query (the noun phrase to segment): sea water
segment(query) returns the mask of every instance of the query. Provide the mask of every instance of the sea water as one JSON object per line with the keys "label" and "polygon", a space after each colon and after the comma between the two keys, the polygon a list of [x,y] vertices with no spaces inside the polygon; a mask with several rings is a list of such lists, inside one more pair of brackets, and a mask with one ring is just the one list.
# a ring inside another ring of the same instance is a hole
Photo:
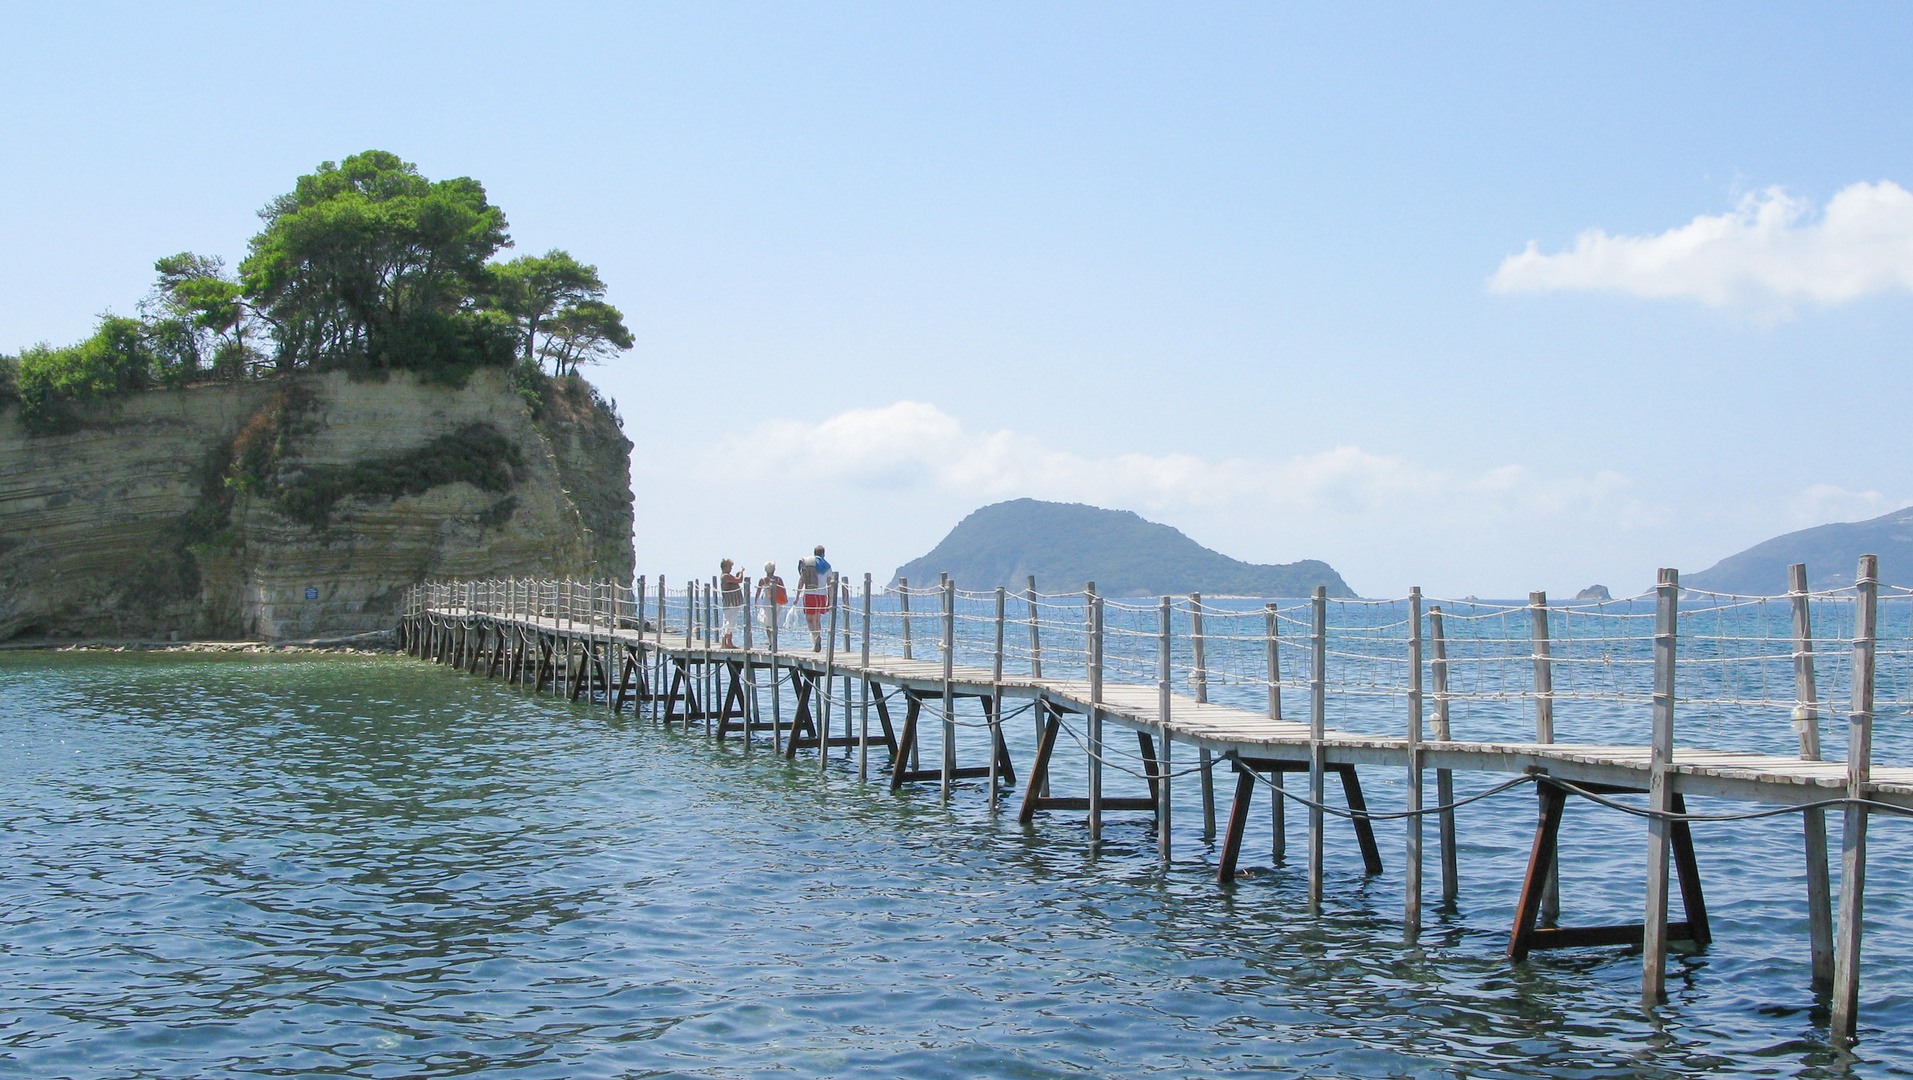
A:
{"label": "sea water", "polygon": [[[1668,1003],[1651,1017],[1638,1008],[1640,954],[1623,948],[1547,952],[1514,966],[1502,957],[1533,822],[1533,794],[1521,789],[1462,810],[1460,904],[1439,909],[1431,822],[1428,926],[1412,944],[1400,929],[1402,825],[1379,826],[1388,872],[1367,878],[1345,825],[1332,822],[1324,913],[1307,916],[1301,863],[1271,860],[1268,804],[1258,801],[1239,883],[1218,888],[1193,778],[1178,780],[1174,865],[1159,869],[1148,814],[1114,814],[1103,846],[1090,847],[1080,813],[1042,813],[1031,828],[988,810],[980,782],[960,785],[946,808],[930,784],[898,792],[857,779],[854,760],[785,762],[761,743],[749,750],[395,656],[9,653],[0,668],[0,1075],[43,1077],[359,1076],[613,1077],[1768,1076],[1903,1076],[1913,1072],[1913,917],[1906,906],[1913,821],[1874,819],[1859,1060],[1846,1062],[1825,1046],[1825,1007],[1809,989],[1798,817],[1696,827],[1715,944],[1671,959]],[[1563,833],[1564,923],[1638,922],[1645,833],[1639,821],[1573,803]],[[1364,769],[1373,805],[1401,805],[1399,770]],[[1007,724],[1020,768],[1032,741],[1027,714]],[[1064,748],[1057,784],[1080,783],[1081,753]],[[1140,795],[1140,782],[1113,773],[1111,795]],[[1291,854],[1301,853],[1301,814],[1290,814]],[[1459,777],[1464,793],[1493,778]]]}

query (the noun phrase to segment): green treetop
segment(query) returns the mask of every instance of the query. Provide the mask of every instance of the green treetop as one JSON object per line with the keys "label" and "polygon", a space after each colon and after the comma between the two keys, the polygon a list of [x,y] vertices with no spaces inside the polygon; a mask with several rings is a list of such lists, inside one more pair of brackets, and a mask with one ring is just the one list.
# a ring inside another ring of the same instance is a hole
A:
{"label": "green treetop", "polygon": [[616,308],[604,302],[605,288],[595,266],[581,264],[565,251],[553,249],[542,256],[522,256],[493,268],[494,289],[498,306],[514,320],[521,342],[521,355],[528,365],[550,361],[553,375],[563,376],[568,366],[574,371],[579,363],[597,360],[632,347],[632,338]]}
{"label": "green treetop", "polygon": [[22,421],[35,431],[59,431],[80,422],[77,405],[152,387],[185,385],[210,373],[230,379],[301,370],[383,370],[402,368],[454,378],[475,367],[521,365],[513,384],[530,390],[547,364],[555,377],[631,348],[634,340],[595,269],[560,250],[495,264],[493,257],[510,243],[505,216],[470,177],[434,182],[390,152],[369,151],[320,166],[260,212],[264,223],[234,277],[220,259],[185,252],[158,260],[156,286],[140,306],[143,320],[104,316],[92,338],[64,349],[39,344],[0,359],[0,405],[18,401]]}
{"label": "green treetop", "polygon": [[503,212],[488,202],[482,185],[467,177],[433,183],[392,153],[369,150],[299,178],[294,191],[273,201],[261,214],[267,227],[253,239],[241,269],[245,293],[271,327],[282,358],[297,366],[324,367],[429,368],[499,362],[504,326],[480,307],[489,283],[485,261],[510,242]]}

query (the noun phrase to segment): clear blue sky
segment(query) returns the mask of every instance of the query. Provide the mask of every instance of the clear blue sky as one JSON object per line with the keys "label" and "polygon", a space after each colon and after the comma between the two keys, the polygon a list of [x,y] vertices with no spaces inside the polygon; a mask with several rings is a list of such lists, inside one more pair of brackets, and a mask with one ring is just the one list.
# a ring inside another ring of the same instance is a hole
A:
{"label": "clear blue sky", "polygon": [[635,443],[640,569],[709,573],[718,554],[786,563],[823,540],[841,568],[888,573],[985,501],[1026,495],[1132,508],[1241,559],[1328,559],[1364,594],[1644,588],[1659,564],[1695,570],[1771,534],[1828,520],[1870,517],[1912,502],[1909,368],[1913,344],[1913,249],[1900,196],[1913,181],[1913,8],[1884,5],[1310,7],[1019,3],[950,5],[11,5],[0,40],[0,350],[82,337],[101,310],[130,311],[149,285],[153,259],[182,249],[240,259],[259,207],[321,161],[376,147],[397,152],[432,177],[475,176],[509,215],[518,252],[560,247],[598,265],[639,340],[629,357],[592,375],[615,397]]}

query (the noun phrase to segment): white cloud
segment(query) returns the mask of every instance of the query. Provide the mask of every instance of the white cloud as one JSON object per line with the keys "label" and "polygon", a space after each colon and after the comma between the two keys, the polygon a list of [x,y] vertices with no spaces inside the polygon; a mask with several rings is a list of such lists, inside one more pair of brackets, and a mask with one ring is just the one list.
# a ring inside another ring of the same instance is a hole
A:
{"label": "white cloud", "polygon": [[[1210,459],[1184,453],[1092,455],[1061,447],[1049,439],[1011,430],[973,431],[932,404],[904,401],[882,407],[851,410],[812,424],[786,420],[762,424],[721,444],[708,473],[737,479],[735,494],[789,520],[802,517],[804,535],[844,535],[855,527],[897,538],[893,565],[919,554],[966,512],[991,502],[1024,496],[1128,509],[1170,524],[1233,556],[1262,563],[1321,557],[1344,571],[1358,590],[1396,591],[1409,584],[1465,579],[1469,590],[1484,588],[1478,566],[1500,560],[1494,576],[1514,578],[1523,593],[1555,562],[1580,551],[1585,574],[1611,558],[1599,545],[1660,520],[1635,497],[1629,478],[1607,470],[1580,476],[1547,476],[1519,464],[1469,472],[1343,446],[1279,459]],[[906,540],[896,520],[921,524]]]}
{"label": "white cloud", "polygon": [[1688,224],[1651,236],[1613,236],[1597,228],[1581,233],[1568,251],[1543,255],[1532,241],[1523,253],[1507,257],[1489,281],[1490,289],[1501,293],[1608,290],[1648,297],[1693,299],[1710,305],[1745,307],[1780,315],[1800,303],[1828,306],[1886,292],[1913,289],[1913,194],[1891,181],[1856,183],[1836,193],[1816,220],[1807,201],[1790,197],[1777,187],[1746,196],[1732,213],[1697,217]]}
{"label": "white cloud", "polygon": [[1805,528],[1833,522],[1846,522],[1864,520],[1880,516],[1907,504],[1904,500],[1890,499],[1877,490],[1853,491],[1835,485],[1822,483],[1813,485],[1796,495],[1789,506],[1789,513],[1796,527]]}

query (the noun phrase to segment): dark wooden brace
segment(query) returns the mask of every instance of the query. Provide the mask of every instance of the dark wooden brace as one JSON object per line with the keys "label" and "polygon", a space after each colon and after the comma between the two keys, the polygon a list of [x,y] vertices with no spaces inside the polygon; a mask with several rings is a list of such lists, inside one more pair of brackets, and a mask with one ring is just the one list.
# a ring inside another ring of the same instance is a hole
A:
{"label": "dark wooden brace", "polygon": [[[1310,768],[1309,762],[1300,760],[1236,758],[1234,762],[1237,784],[1218,862],[1217,878],[1219,883],[1228,883],[1234,880],[1255,788],[1259,782],[1257,774],[1307,773]],[[1324,771],[1338,776],[1348,809],[1355,815],[1351,820],[1368,875],[1380,875],[1384,870],[1356,767],[1345,763],[1330,763]]]}
{"label": "dark wooden brace", "polygon": [[[786,727],[784,744],[781,751],[787,759],[793,758],[798,750],[819,748],[819,710],[813,709],[813,702],[818,695],[818,681],[824,677],[822,672],[789,667],[788,672],[793,687],[795,703],[792,719]],[[899,745],[889,712],[887,698],[878,684],[867,683],[876,710],[881,734],[872,740],[873,744],[881,744],[894,760]],[[862,743],[862,734],[829,735],[821,743],[827,747],[855,747]],[[760,720],[757,727],[764,730],[772,727]]]}
{"label": "dark wooden brace", "polygon": [[[662,696],[665,703],[665,711],[661,722],[668,728],[674,722],[681,721],[687,729],[692,721],[706,718],[706,713],[698,695],[699,678],[690,670],[694,659],[687,656],[676,655],[667,657],[671,671],[668,688]],[[684,707],[682,711],[677,708],[681,701]]]}
{"label": "dark wooden brace", "polygon": [[[1543,778],[1539,784],[1540,812],[1530,860],[1517,908],[1508,950],[1510,960],[1523,961],[1532,950],[1619,945],[1641,946],[1645,939],[1644,924],[1573,927],[1538,927],[1537,923],[1547,883],[1558,858],[1558,834],[1569,791]],[[1689,940],[1704,948],[1712,939],[1689,823],[1676,820],[1670,822],[1670,843],[1687,921],[1667,924],[1668,940]],[[1576,785],[1598,794],[1642,793],[1643,789],[1587,783]],[[1671,792],[1670,809],[1676,813],[1685,813],[1684,796]]]}
{"label": "dark wooden brace", "polygon": [[[942,701],[942,693],[928,694],[903,688],[906,706],[903,726],[892,761],[890,789],[897,792],[904,783],[925,782],[940,782],[943,776],[941,768],[910,768],[916,754],[922,707],[926,701]],[[952,701],[971,696],[981,702],[992,739],[996,774],[1003,783],[1015,783],[1013,764],[999,724],[995,722],[996,699],[990,694],[953,694]],[[952,779],[988,778],[992,773],[991,765],[954,768],[950,774]]]}
{"label": "dark wooden brace", "polygon": [[[1037,811],[1066,810],[1088,810],[1091,804],[1087,797],[1051,796],[1047,794],[1050,764],[1061,728],[1064,712],[1048,702],[1039,700],[1042,722],[1037,748],[1018,818],[1020,823],[1029,824]],[[1137,735],[1147,781],[1151,793],[1149,797],[1102,797],[1099,808],[1104,811],[1143,811],[1156,812],[1161,768],[1152,735],[1139,729]]]}
{"label": "dark wooden brace", "polygon": [[620,651],[620,676],[613,695],[612,706],[613,712],[621,712],[626,703],[632,703],[635,710],[637,703],[653,700],[646,674],[646,666],[643,661],[643,648],[626,645]]}

